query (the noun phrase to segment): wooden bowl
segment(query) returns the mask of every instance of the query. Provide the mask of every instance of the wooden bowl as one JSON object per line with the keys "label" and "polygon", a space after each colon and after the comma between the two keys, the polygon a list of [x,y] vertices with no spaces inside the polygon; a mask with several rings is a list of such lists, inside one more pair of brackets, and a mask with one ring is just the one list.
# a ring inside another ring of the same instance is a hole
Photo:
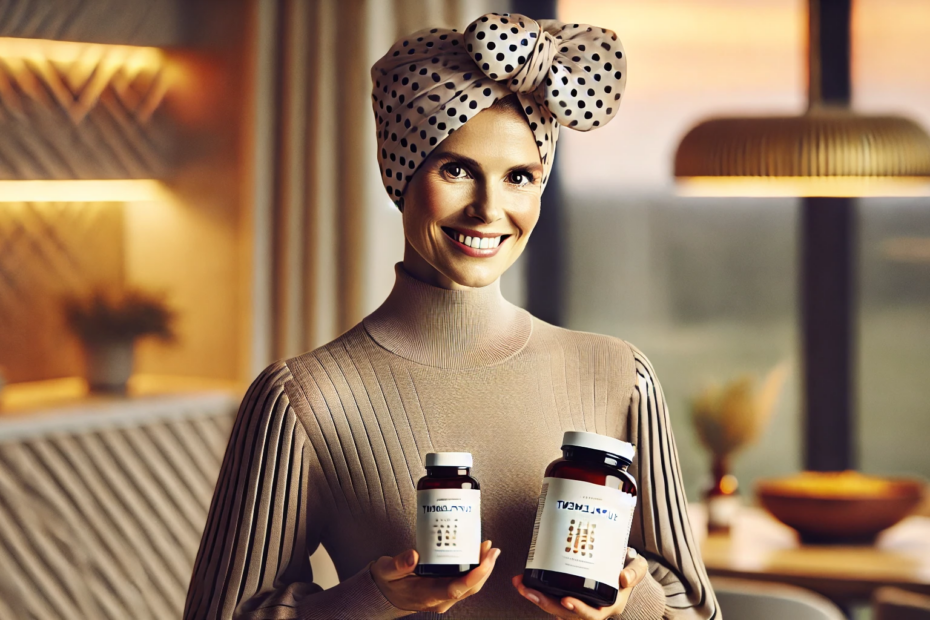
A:
{"label": "wooden bowl", "polygon": [[879,478],[849,471],[845,472],[807,472],[786,478],[757,481],[756,491],[762,505],[781,522],[797,530],[802,541],[806,543],[833,544],[843,543],[858,544],[871,544],[881,531],[899,522],[920,504],[924,490],[924,482],[917,480],[898,478]]}

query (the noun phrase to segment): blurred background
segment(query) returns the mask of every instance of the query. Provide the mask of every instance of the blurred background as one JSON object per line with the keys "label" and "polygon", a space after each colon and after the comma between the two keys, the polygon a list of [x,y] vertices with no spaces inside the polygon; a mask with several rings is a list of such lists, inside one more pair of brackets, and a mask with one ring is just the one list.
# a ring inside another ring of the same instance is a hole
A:
{"label": "blurred background", "polygon": [[[308,351],[336,337],[381,304],[391,288],[404,245],[399,215],[380,187],[370,100],[369,66],[399,37],[423,27],[462,28],[482,13],[512,11],[611,28],[622,40],[631,67],[624,102],[612,123],[588,134],[564,130],[539,230],[525,255],[504,277],[505,296],[543,318],[572,329],[616,335],[644,350],[655,367],[668,401],[684,481],[711,574],[801,587],[824,595],[848,615],[881,618],[876,592],[883,584],[930,595],[930,519],[913,515],[877,538],[814,548],[758,508],[756,483],[813,468],[805,462],[804,345],[801,297],[803,196],[685,196],[673,170],[676,153],[687,131],[710,116],[801,115],[809,108],[809,2],[799,0],[564,0],[536,3],[501,0],[157,0],[128,4],[109,0],[6,0],[0,9],[0,471],[0,617],[173,617],[179,614],[232,417],[249,382],[271,361]],[[880,479],[930,478],[930,192],[857,198],[854,202],[851,385],[848,439],[853,455],[843,467]],[[852,0],[849,24],[826,22],[824,28],[849,32],[850,105],[861,114],[898,114],[930,128],[930,4],[923,0]],[[64,527],[85,527],[107,560],[77,554],[60,539]],[[713,435],[727,416],[751,420],[736,445],[715,455]],[[836,567],[853,563],[890,567],[883,574],[852,575]],[[334,583],[323,552],[314,558],[323,583]],[[719,494],[738,498],[732,510],[713,503]],[[772,541],[770,547],[740,546],[745,539]],[[144,612],[129,604],[143,592]]]}

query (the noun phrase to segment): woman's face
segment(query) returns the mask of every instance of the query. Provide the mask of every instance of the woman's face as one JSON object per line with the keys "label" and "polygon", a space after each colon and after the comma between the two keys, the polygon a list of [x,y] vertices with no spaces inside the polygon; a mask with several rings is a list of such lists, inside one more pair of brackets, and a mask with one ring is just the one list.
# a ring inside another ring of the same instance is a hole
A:
{"label": "woman's face", "polygon": [[495,282],[520,256],[539,217],[542,175],[543,171],[534,135],[521,114],[513,110],[489,108],[476,115],[437,146],[410,180],[404,195],[403,223],[406,241],[404,259],[404,268],[420,280],[448,289],[483,287]]}

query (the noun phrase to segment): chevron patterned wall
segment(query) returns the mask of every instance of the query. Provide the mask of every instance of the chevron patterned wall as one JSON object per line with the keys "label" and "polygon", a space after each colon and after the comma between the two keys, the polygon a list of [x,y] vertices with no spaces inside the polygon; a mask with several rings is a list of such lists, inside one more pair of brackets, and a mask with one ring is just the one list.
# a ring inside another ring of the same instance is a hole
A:
{"label": "chevron patterned wall", "polygon": [[[0,180],[128,179],[164,178],[170,170],[171,127],[163,106],[169,84],[167,64],[162,50],[144,45],[172,45],[179,39],[177,0],[124,1],[120,0],[0,0]],[[64,326],[60,311],[61,295],[87,292],[92,285],[122,284],[125,274],[124,222],[121,203],[6,203],[0,194],[0,367],[10,382],[79,374],[82,368],[81,351]]]}
{"label": "chevron patterned wall", "polygon": [[[0,618],[178,618],[238,397],[225,395],[200,404],[167,402],[165,416],[130,409],[120,422],[64,432],[61,427],[73,423],[73,410],[41,434],[24,438],[0,432]],[[224,162],[196,160],[198,169],[173,168],[172,125],[164,108],[172,67],[157,48],[182,45],[181,21],[181,11],[205,3],[185,0],[0,0],[0,181],[40,180],[164,178],[173,173],[174,189],[219,178],[228,179]],[[15,202],[12,194],[0,195],[0,365],[11,382],[80,374],[80,348],[64,327],[59,307],[60,296],[108,283],[166,281],[188,293],[189,315],[209,327],[195,330],[212,356],[225,357],[226,324],[212,331],[211,299],[223,311],[236,304],[228,282],[234,282],[235,243],[228,220],[237,203],[221,190],[185,203]],[[211,255],[209,266],[176,274],[178,261],[163,261],[167,252],[182,256],[200,251]],[[233,0],[205,0],[216,17],[235,15]],[[4,418],[5,431],[18,420]],[[205,130],[204,143],[216,136]]]}
{"label": "chevron patterned wall", "polygon": [[97,283],[122,282],[124,258],[123,237],[123,212],[121,203],[0,203],[0,366],[9,381],[21,381],[80,374],[82,366],[80,349],[64,325],[59,304],[61,295],[84,293]]}
{"label": "chevron patterned wall", "polygon": [[19,37],[136,45],[165,46],[179,43],[182,1],[178,0],[0,0],[0,37]]}
{"label": "chevron patterned wall", "polygon": [[89,179],[162,177],[167,169],[169,135],[160,109],[167,88],[163,55],[158,49],[9,38],[1,38],[0,43],[0,154],[0,179]]}

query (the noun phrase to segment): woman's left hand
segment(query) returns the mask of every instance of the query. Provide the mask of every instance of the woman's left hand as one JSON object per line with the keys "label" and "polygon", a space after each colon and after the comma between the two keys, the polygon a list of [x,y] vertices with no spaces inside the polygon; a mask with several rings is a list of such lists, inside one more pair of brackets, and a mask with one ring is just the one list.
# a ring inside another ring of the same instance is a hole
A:
{"label": "woman's left hand", "polygon": [[619,620],[621,614],[625,608],[633,588],[645,577],[648,570],[648,563],[630,547],[627,552],[626,564],[620,576],[620,587],[615,604],[609,607],[592,607],[576,598],[568,596],[558,599],[528,588],[523,585],[522,574],[515,576],[512,580],[513,584],[523,596],[548,613],[564,620]]}

